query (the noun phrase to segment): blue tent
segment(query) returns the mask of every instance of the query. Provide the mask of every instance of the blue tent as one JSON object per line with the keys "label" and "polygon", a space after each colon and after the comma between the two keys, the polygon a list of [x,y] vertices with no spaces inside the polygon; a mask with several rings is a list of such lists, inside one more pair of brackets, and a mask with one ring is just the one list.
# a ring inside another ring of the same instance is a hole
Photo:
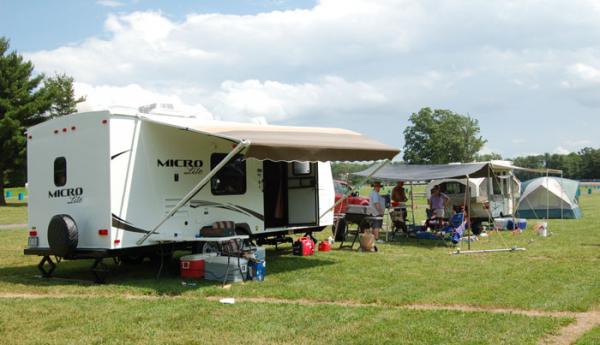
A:
{"label": "blue tent", "polygon": [[522,191],[521,196],[516,214],[517,217],[532,219],[562,219],[578,219],[582,217],[582,213],[579,204],[579,197],[578,193],[579,187],[579,182],[574,180],[552,177],[541,177],[522,183]]}

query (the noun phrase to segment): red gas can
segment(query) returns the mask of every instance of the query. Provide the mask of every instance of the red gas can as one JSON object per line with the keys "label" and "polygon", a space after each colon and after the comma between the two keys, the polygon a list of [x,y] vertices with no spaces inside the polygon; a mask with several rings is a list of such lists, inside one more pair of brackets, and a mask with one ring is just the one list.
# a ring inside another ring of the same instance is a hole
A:
{"label": "red gas can", "polygon": [[188,255],[180,258],[180,272],[181,278],[190,279],[203,279],[205,270],[205,255]]}
{"label": "red gas can", "polygon": [[324,241],[320,242],[318,249],[321,252],[327,252],[331,251],[331,243],[328,241]]}
{"label": "red gas can", "polygon": [[313,241],[308,237],[301,237],[294,243],[293,248],[293,254],[295,255],[302,256],[306,256],[313,255],[315,250],[315,245]]}

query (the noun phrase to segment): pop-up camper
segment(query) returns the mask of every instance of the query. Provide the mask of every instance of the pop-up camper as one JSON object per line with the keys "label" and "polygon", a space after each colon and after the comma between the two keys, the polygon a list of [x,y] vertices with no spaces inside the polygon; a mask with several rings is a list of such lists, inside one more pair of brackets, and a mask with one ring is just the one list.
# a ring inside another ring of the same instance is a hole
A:
{"label": "pop-up camper", "polygon": [[263,241],[293,233],[310,233],[333,224],[334,188],[329,161],[368,161],[393,158],[399,151],[355,132],[339,129],[275,126],[205,120],[189,117],[120,110],[80,113],[52,119],[28,129],[29,226],[31,230],[28,247],[24,254],[63,257],[68,259],[136,256],[156,250],[162,242],[185,246],[202,244],[199,229],[222,221],[235,222],[235,231]]}

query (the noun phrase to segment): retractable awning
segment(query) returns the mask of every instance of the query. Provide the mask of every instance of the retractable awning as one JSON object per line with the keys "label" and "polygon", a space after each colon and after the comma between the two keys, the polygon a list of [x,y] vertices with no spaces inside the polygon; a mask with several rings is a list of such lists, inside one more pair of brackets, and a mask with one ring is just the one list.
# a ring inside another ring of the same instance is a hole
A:
{"label": "retractable awning", "polygon": [[[413,182],[435,180],[439,179],[460,178],[465,178],[468,176],[471,178],[488,176],[491,166],[489,162],[483,163],[452,164],[442,165],[420,165],[394,164],[385,166],[372,176],[371,178],[386,181],[400,181]],[[371,167],[367,169],[353,174],[359,176],[369,176],[375,167]]]}
{"label": "retractable awning", "polygon": [[185,118],[146,116],[140,116],[144,120],[220,137],[238,143],[244,140],[250,141],[250,145],[245,154],[246,157],[262,160],[285,161],[371,161],[385,159],[391,159],[399,153],[399,149],[386,145],[359,133],[348,130],[335,128],[299,127],[268,125],[257,125],[259,124],[200,120]]}

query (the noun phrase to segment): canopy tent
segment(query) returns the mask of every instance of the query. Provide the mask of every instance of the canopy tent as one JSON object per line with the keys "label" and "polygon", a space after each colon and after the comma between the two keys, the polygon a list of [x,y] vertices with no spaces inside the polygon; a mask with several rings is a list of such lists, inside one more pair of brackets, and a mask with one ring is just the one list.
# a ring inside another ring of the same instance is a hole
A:
{"label": "canopy tent", "polygon": [[245,123],[199,120],[190,118],[170,117],[152,118],[141,116],[143,120],[153,122],[206,134],[229,140],[233,143],[239,143],[245,140],[250,144],[243,155],[247,157],[261,160],[288,161],[371,161],[386,159],[391,159],[399,153],[399,149],[384,144],[353,131],[335,128],[300,127],[264,125]]}
{"label": "canopy tent", "polygon": [[[512,165],[512,162],[506,161],[487,161],[489,162],[447,164],[425,165],[394,164],[385,166],[379,169],[379,167],[371,167],[360,172],[354,173],[354,175],[366,177],[370,176],[374,179],[391,182],[396,181],[410,182],[411,187],[410,198],[410,205],[412,212],[412,221],[415,225],[414,206],[414,201],[412,187],[414,182],[418,182],[449,179],[465,179],[464,185],[471,186],[471,179],[479,180],[481,178],[492,177],[499,178],[498,174],[515,170],[520,168]],[[465,204],[472,202],[471,198],[472,194],[471,188],[466,188],[464,199]],[[467,238],[468,245],[470,250],[471,244],[471,228],[469,225],[469,232]],[[467,224],[471,225],[471,216],[468,212]],[[508,176],[512,176],[511,172]]]}
{"label": "canopy tent", "polygon": [[421,165],[397,164],[387,165],[374,174],[371,173],[378,167],[373,166],[360,172],[354,173],[354,175],[361,176],[372,176],[372,178],[384,181],[395,181],[416,182],[443,179],[450,179],[488,177],[491,171],[497,171],[501,170],[506,171],[511,170],[515,168],[509,162],[497,161],[490,161],[491,162],[455,164]]}
{"label": "canopy tent", "polygon": [[519,205],[516,215],[520,217],[534,219],[578,219],[582,217],[582,213],[578,201],[578,196],[579,182],[577,181],[555,177],[541,177],[527,181],[522,184],[522,194],[519,201]]}

